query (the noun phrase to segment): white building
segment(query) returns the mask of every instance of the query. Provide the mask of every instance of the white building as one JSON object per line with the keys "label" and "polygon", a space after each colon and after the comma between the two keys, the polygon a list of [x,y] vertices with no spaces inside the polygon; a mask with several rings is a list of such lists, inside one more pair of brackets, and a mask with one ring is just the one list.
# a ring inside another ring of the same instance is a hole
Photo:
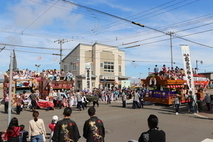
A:
{"label": "white building", "polygon": [[[128,80],[128,77],[125,76],[125,52],[121,50],[118,49],[118,47],[105,45],[96,43],[94,45],[82,44],[77,45],[62,61],[61,66],[62,64],[62,68],[65,72],[70,71],[71,71],[75,77],[75,89],[79,89],[81,90],[86,88],[89,89],[88,86],[89,85],[91,86],[90,89],[95,87],[98,88],[103,88],[105,87],[110,88],[114,86],[115,87],[119,87],[121,80]],[[89,70],[87,73],[86,68],[90,68],[91,66],[91,75],[90,74]],[[92,80],[89,80],[90,76]]]}

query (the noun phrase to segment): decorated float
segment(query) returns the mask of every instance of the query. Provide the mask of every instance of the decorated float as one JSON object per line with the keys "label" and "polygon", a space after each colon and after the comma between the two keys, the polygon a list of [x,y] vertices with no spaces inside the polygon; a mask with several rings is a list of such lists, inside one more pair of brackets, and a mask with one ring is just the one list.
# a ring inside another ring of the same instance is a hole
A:
{"label": "decorated float", "polygon": [[[147,90],[145,95],[144,98],[145,101],[161,104],[170,105],[174,104],[173,103],[174,97],[177,95],[179,95],[181,99],[181,101],[183,104],[186,100],[185,95],[188,94],[189,89],[187,83],[185,75],[178,79],[179,78],[166,78],[165,76],[157,74],[151,74],[145,79],[143,79],[141,80],[144,88]],[[202,99],[204,96],[203,90],[205,90],[209,83],[209,79],[202,75],[197,75],[199,74],[195,75],[194,76],[195,94],[199,94],[199,96],[197,96],[197,98]]]}

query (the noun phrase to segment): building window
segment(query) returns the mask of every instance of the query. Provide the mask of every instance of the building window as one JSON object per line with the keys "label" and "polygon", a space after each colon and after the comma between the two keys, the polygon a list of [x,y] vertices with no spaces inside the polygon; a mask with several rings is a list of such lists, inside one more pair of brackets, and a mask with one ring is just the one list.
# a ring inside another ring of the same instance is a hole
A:
{"label": "building window", "polygon": [[118,66],[118,70],[121,74],[121,65]]}
{"label": "building window", "polygon": [[100,63],[100,67],[103,67],[103,63]]}
{"label": "building window", "polygon": [[104,72],[114,72],[114,62],[104,62]]}
{"label": "building window", "polygon": [[72,70],[75,71],[77,70],[77,65],[78,64],[74,63],[72,65]]}

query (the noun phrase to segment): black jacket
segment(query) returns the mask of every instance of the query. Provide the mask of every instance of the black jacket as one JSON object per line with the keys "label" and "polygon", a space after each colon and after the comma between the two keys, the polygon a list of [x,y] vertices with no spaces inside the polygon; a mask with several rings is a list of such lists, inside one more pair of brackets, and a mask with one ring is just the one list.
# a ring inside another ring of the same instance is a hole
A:
{"label": "black jacket", "polygon": [[100,119],[95,116],[91,117],[89,118],[91,119],[86,120],[84,124],[83,133],[83,137],[86,139],[88,140],[85,142],[104,142],[105,132],[104,124],[103,123]]}
{"label": "black jacket", "polygon": [[142,133],[138,140],[138,142],[166,142],[166,135],[164,131],[156,129],[150,129],[149,131]]}
{"label": "black jacket", "polygon": [[53,136],[52,138],[53,142],[77,142],[80,137],[79,131],[76,123],[70,119],[68,118],[61,120],[57,122],[54,132]]}

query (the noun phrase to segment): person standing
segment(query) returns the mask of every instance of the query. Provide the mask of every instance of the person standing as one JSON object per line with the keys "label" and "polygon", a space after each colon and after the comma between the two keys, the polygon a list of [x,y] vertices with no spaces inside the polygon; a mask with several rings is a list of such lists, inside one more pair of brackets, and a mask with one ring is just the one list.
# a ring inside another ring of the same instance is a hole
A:
{"label": "person standing", "polygon": [[177,116],[179,113],[180,101],[179,96],[180,95],[176,95],[174,99],[174,106],[176,114]]}
{"label": "person standing", "polygon": [[157,116],[153,115],[152,113],[148,118],[147,120],[149,129],[147,132],[143,132],[140,136],[138,140],[138,142],[166,142],[166,135],[164,131],[162,130],[158,130],[158,120]]}
{"label": "person standing", "polygon": [[33,114],[32,112],[33,119],[29,121],[29,140],[32,142],[41,142],[45,141],[43,139],[43,134],[45,137],[46,133],[45,127],[43,119],[39,119],[38,116],[39,116],[39,112],[37,111],[33,111]]}
{"label": "person standing", "polygon": [[104,124],[103,124],[102,120],[101,120],[95,115],[96,111],[97,110],[93,107],[90,107],[88,110],[88,114],[90,117],[89,119],[85,121],[83,129],[83,136],[86,140],[86,142],[104,142],[105,132]]}
{"label": "person standing", "polygon": [[76,98],[77,96],[77,108],[81,111],[83,107],[83,111],[84,109],[84,107],[82,103],[82,97],[81,92],[77,91]]}
{"label": "person standing", "polygon": [[18,120],[16,117],[13,117],[10,122],[8,127],[4,136],[4,140],[6,140],[8,142],[17,142],[19,141],[19,137],[21,129],[21,127],[19,127]]}
{"label": "person standing", "polygon": [[133,98],[133,104],[132,108],[135,109],[136,108],[140,108],[139,103],[139,95],[138,91],[134,91]]}
{"label": "person standing", "polygon": [[54,130],[54,133],[52,138],[53,142],[77,142],[81,136],[80,136],[77,124],[72,120],[70,118],[72,113],[72,109],[70,107],[66,107],[64,110],[63,115],[64,115],[64,119],[57,122],[56,126]]}
{"label": "person standing", "polygon": [[17,94],[15,98],[14,103],[12,105],[16,104],[16,113],[19,114],[20,114],[21,110],[22,101],[23,101],[20,95]]}
{"label": "person standing", "polygon": [[37,104],[38,96],[36,95],[34,90],[32,90],[30,96],[29,97],[31,101],[31,105],[33,105],[31,107],[33,111],[37,108]]}
{"label": "person standing", "polygon": [[122,96],[122,103],[124,109],[126,106],[126,102],[127,96],[125,91],[123,91]]}
{"label": "person standing", "polygon": [[7,113],[8,113],[8,109],[9,99],[9,97],[7,93],[4,97],[4,112]]}
{"label": "person standing", "polygon": [[206,93],[204,100],[206,104],[207,107],[207,111],[210,111],[210,104],[211,100],[210,95],[209,93]]}
{"label": "person standing", "polygon": [[49,125],[49,127],[51,131],[49,141],[52,142],[53,142],[52,139],[55,127],[58,120],[58,116],[56,115],[55,114],[52,118],[52,121]]}
{"label": "person standing", "polygon": [[82,98],[82,105],[85,106],[83,107],[87,109],[87,105],[88,101],[83,91]]}
{"label": "person standing", "polygon": [[106,93],[107,99],[107,104],[111,104],[111,91],[108,90]]}
{"label": "person standing", "polygon": [[157,74],[158,74],[159,70],[159,69],[157,65],[155,65],[154,69],[154,73]]}
{"label": "person standing", "polygon": [[94,95],[93,103],[93,107],[95,107],[96,104],[98,108],[99,106],[99,98],[98,93],[94,91],[93,93]]}
{"label": "person standing", "polygon": [[144,106],[144,93],[146,93],[142,90],[141,89],[139,96],[139,100],[141,108],[145,107]]}

